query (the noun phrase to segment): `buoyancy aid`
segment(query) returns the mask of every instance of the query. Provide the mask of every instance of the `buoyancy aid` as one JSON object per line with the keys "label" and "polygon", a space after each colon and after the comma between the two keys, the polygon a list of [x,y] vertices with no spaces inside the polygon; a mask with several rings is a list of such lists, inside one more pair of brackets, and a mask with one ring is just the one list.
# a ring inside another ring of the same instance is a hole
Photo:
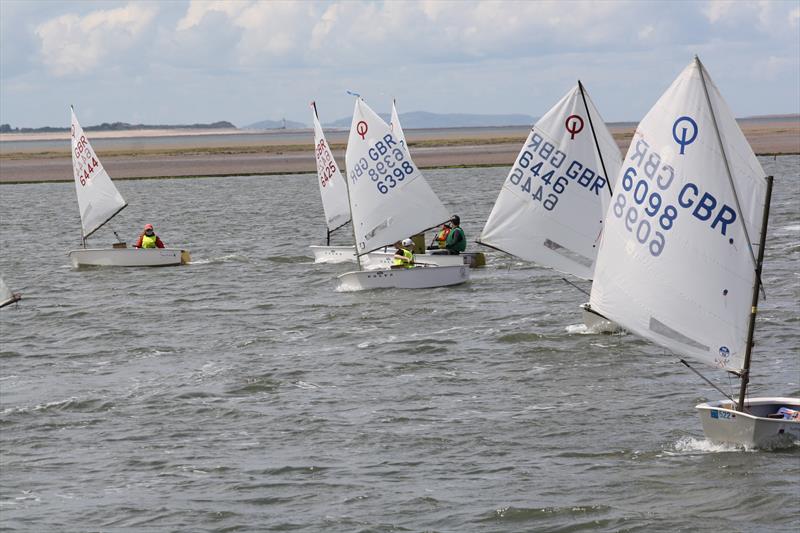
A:
{"label": "buoyancy aid", "polygon": [[[410,250],[400,249],[394,254],[392,265],[407,268],[413,268],[413,261],[414,257],[412,252]],[[399,252],[402,252],[402,256],[398,255]]]}
{"label": "buoyancy aid", "polygon": [[437,234],[435,238],[439,248],[445,248],[447,236],[448,236],[451,230],[449,227],[445,226],[446,227],[441,228]]}
{"label": "buoyancy aid", "polygon": [[154,233],[152,236],[145,235],[142,236],[142,241],[141,248],[156,248],[157,237]]}

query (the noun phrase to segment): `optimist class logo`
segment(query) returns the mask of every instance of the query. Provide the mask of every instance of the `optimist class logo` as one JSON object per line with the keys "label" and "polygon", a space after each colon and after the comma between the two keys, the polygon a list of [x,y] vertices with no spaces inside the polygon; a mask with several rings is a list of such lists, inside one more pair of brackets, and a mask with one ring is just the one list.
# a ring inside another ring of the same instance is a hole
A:
{"label": "optimist class logo", "polygon": [[584,124],[582,117],[575,115],[570,115],[565,122],[566,131],[570,133],[571,135],[570,139],[573,140],[575,135],[583,130]]}
{"label": "optimist class logo", "polygon": [[[685,151],[685,147],[693,143],[698,135],[698,126],[694,119],[688,116],[682,116],[674,122],[672,130],[673,138],[680,147],[680,155],[684,155]],[[691,133],[687,139],[687,133],[691,128]],[[679,128],[681,133],[679,138],[678,132]]]}
{"label": "optimist class logo", "polygon": [[368,131],[368,124],[364,121],[359,121],[356,126],[356,130],[359,136],[364,140],[365,136]]}

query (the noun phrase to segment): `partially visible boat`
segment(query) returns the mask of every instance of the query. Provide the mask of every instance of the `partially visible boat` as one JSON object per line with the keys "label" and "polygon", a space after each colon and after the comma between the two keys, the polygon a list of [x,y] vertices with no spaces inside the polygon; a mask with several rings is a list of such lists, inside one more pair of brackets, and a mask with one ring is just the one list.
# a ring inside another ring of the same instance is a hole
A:
{"label": "partially visible boat", "polygon": [[16,302],[22,299],[22,295],[19,293],[13,293],[8,287],[2,278],[0,276],[0,308],[1,308]]}
{"label": "partially visible boat", "polygon": [[728,399],[697,404],[706,438],[714,442],[761,448],[796,444],[800,439],[800,398],[780,396],[748,397],[754,340],[773,176],[766,176],[734,117],[699,58],[695,57],[639,123],[620,173],[602,235],[590,300],[592,308],[630,331],[675,353],[687,367],[699,374],[684,358],[722,370],[740,379],[738,395],[726,393],[705,376],[700,376]]}
{"label": "partially visible boat", "polygon": [[310,247],[314,255],[314,263],[335,263],[356,262],[355,247],[351,245],[339,246],[330,246],[331,234],[347,225],[351,221],[350,209],[345,182],[342,176],[325,136],[318,118],[316,103],[312,102],[315,150],[315,156],[317,167],[318,183],[327,226],[326,245],[314,245]]}
{"label": "partially visible boat", "polygon": [[[399,144],[410,154],[410,149],[407,144],[406,138],[399,118],[399,114],[396,107],[396,100],[393,98],[390,127],[393,134],[397,139]],[[484,252],[463,252],[454,257],[460,257],[462,263],[472,268],[478,268],[486,265],[486,258]],[[427,249],[424,254],[424,258],[420,258],[421,261],[441,265],[451,264],[449,260],[440,259],[440,256],[448,254],[445,250],[439,251]],[[423,245],[425,240],[423,235]]]}
{"label": "partially visible boat", "polygon": [[73,172],[82,226],[82,240],[83,248],[67,252],[71,263],[74,268],[85,266],[120,266],[124,267],[147,266],[169,266],[187,264],[190,260],[189,251],[173,248],[160,248],[145,249],[127,248],[125,243],[117,243],[111,248],[86,248],[87,239],[128,205],[111,180],[91,145],[77,119],[73,108],[71,106],[71,141]]}
{"label": "partially visible boat", "polygon": [[[578,81],[577,85],[565,94],[533,127],[504,183],[479,239],[478,243],[587,281],[592,279],[600,237],[613,186],[621,164],[621,155],[617,145],[582,83]],[[589,304],[582,304],[582,317],[588,332],[615,332],[620,326],[593,311]]]}

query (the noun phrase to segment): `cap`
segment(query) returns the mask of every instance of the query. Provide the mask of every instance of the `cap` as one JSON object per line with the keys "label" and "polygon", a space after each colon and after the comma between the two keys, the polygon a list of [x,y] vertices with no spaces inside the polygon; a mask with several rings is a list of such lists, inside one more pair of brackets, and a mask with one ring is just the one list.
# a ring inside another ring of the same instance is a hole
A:
{"label": "cap", "polygon": [[153,225],[148,223],[144,226],[144,230],[153,230]]}
{"label": "cap", "polygon": [[401,242],[402,246],[413,246],[414,243],[413,243],[412,239],[408,238],[406,238]]}

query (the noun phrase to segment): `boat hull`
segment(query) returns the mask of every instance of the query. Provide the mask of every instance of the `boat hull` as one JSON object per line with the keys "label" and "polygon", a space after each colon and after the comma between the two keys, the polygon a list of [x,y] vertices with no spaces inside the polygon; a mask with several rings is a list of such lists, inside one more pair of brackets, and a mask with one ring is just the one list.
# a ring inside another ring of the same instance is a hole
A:
{"label": "boat hull", "polygon": [[444,251],[432,251],[429,248],[427,256],[454,257],[461,258],[462,263],[472,268],[477,268],[484,267],[486,264],[485,252],[463,252],[457,255],[452,255]]}
{"label": "boat hull", "polygon": [[[416,254],[420,261],[440,266],[452,266],[464,264],[472,268],[484,267],[486,263],[485,254],[481,252],[466,252],[458,255],[451,255],[446,253]],[[313,245],[309,247],[314,255],[314,263],[327,264],[356,263],[357,259],[354,246],[327,246]],[[391,267],[391,258],[388,262],[380,263],[381,258],[387,253],[390,258],[394,252],[372,252],[362,257],[365,269]]]}
{"label": "boat hull", "polygon": [[737,412],[731,400],[722,400],[703,403],[696,406],[700,416],[706,438],[717,443],[733,444],[751,448],[768,448],[792,446],[800,440],[800,419],[791,420],[779,418],[771,418],[767,416],[776,413],[781,406],[800,411],[800,398],[778,397],[763,397],[761,398],[747,398],[745,402],[748,412]]}
{"label": "boat hull", "polygon": [[357,263],[355,250],[355,246],[325,246],[313,245],[309,247],[314,255],[314,263],[321,263],[334,264],[343,263]]}
{"label": "boat hull", "polygon": [[[414,254],[414,262],[420,265],[435,266],[461,266],[465,264],[461,256],[453,255],[444,255]],[[377,270],[391,268],[395,254],[392,252],[372,252],[361,257],[362,268],[366,270]]]}
{"label": "boat hull", "polygon": [[420,289],[450,286],[461,284],[469,280],[469,270],[464,264],[459,266],[423,267],[375,270],[371,271],[356,271],[343,274],[337,278],[337,291],[355,291],[388,288]]}
{"label": "boat hull", "polygon": [[175,266],[185,264],[190,261],[189,252],[181,249],[163,248],[142,249],[138,248],[112,248],[108,249],[85,249],[73,250],[68,253],[73,268],[88,266],[142,267],[147,266]]}
{"label": "boat hull", "polygon": [[611,334],[620,332],[624,330],[620,325],[610,320],[604,316],[592,310],[589,303],[585,303],[579,306],[582,310],[582,314],[583,322],[589,332],[590,331],[596,333],[604,333]]}

